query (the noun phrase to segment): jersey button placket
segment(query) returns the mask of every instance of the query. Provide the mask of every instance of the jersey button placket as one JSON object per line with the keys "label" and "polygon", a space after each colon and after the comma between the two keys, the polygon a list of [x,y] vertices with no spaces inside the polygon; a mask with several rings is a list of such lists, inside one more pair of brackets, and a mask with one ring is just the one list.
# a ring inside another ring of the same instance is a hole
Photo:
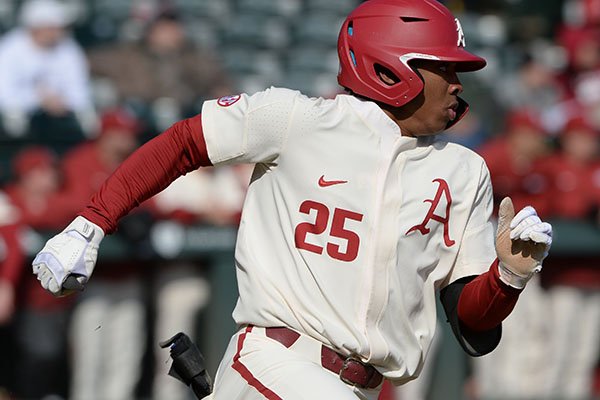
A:
{"label": "jersey button placket", "polygon": [[[398,137],[392,137],[388,136],[388,140],[382,142],[382,159],[380,171],[378,175],[376,207],[373,225],[370,262],[367,270],[365,282],[366,294],[364,308],[364,331],[368,341],[370,349],[369,359],[373,356],[374,352],[380,354],[386,347],[384,340],[377,328],[378,319],[387,300],[387,265],[395,247],[394,235],[389,235],[388,225],[390,222],[385,209],[385,192],[390,189],[390,174],[395,164],[395,159],[398,153]],[[385,287],[381,287],[382,283]]]}

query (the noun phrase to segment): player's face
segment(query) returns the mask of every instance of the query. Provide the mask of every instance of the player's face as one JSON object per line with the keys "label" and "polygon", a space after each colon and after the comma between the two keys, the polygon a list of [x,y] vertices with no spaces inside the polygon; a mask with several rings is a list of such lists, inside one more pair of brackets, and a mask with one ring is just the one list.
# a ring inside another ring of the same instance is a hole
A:
{"label": "player's face", "polygon": [[423,60],[419,60],[413,66],[424,82],[424,89],[418,96],[399,110],[402,117],[398,122],[404,136],[422,136],[434,134],[443,131],[448,123],[457,117],[456,111],[458,104],[457,96],[462,92],[462,86],[456,72],[456,63]]}

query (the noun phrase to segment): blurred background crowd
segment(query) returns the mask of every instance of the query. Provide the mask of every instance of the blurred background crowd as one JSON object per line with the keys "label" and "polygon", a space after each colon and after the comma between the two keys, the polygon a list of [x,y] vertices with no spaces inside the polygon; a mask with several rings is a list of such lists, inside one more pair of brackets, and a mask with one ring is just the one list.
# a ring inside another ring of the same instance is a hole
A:
{"label": "blurred background crowd", "polygon": [[[64,227],[127,155],[176,121],[199,113],[204,100],[242,92],[251,93],[273,85],[297,89],[308,95],[330,97],[340,92],[335,79],[337,70],[336,39],[342,20],[361,1],[355,0],[0,0],[0,399],[187,399],[192,393],[168,375],[168,355],[156,344],[182,330],[196,339],[213,372],[234,328],[230,316],[237,294],[232,260],[236,226],[252,166],[205,169],[184,176],[123,220],[117,233],[105,240],[94,276],[84,293],[57,299],[42,290],[30,271],[30,260],[48,237]],[[542,273],[529,284],[514,312],[504,325],[503,342],[495,352],[478,360],[466,359],[440,317],[439,334],[425,372],[418,380],[400,389],[385,387],[381,399],[555,399],[576,400],[600,397],[600,0],[448,0],[443,2],[460,18],[469,49],[489,60],[486,70],[461,76],[472,112],[445,136],[482,154],[490,168],[496,199],[511,195],[518,209],[530,203],[556,227],[555,245]]]}

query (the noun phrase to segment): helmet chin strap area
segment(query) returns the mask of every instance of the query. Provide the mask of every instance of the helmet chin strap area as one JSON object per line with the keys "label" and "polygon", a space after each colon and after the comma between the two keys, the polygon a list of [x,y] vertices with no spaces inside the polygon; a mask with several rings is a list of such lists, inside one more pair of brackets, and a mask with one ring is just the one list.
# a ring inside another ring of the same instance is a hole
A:
{"label": "helmet chin strap area", "polygon": [[445,128],[446,129],[448,129],[456,124],[465,116],[469,109],[469,106],[467,102],[463,99],[462,98],[457,96],[458,106],[456,110],[456,116],[453,121],[449,121]]}

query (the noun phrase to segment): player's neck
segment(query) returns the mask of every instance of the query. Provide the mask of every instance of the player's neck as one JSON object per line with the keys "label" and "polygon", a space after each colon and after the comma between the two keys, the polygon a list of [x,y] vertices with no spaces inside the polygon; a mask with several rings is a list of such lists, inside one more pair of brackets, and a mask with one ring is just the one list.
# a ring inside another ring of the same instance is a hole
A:
{"label": "player's neck", "polygon": [[410,124],[406,122],[408,118],[404,117],[398,110],[400,109],[391,109],[387,107],[382,107],[380,104],[380,107],[383,111],[400,129],[401,135],[411,137],[417,137],[412,132],[410,128]]}

